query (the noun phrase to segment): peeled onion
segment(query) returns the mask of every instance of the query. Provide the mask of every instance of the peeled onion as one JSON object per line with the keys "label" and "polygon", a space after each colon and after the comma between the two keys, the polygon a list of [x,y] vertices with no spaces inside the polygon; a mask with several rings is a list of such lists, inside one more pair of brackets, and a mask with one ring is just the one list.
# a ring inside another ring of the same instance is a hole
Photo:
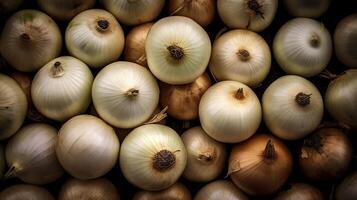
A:
{"label": "peeled onion", "polygon": [[324,200],[324,197],[320,190],[308,184],[302,183],[295,183],[290,186],[290,188],[279,193],[274,199],[275,200]]}
{"label": "peeled onion", "polygon": [[326,12],[329,7],[331,0],[284,0],[283,2],[285,7],[290,14],[296,17],[303,17],[316,18],[323,14],[325,12]]}
{"label": "peeled onion", "polygon": [[0,192],[0,199],[3,200],[55,200],[55,198],[45,189],[44,188],[32,185],[23,184],[19,184],[17,185],[13,185],[7,188]]}
{"label": "peeled onion", "polygon": [[249,198],[229,181],[223,180],[218,180],[208,184],[199,190],[194,199],[195,200],[223,200],[248,200]]}
{"label": "peeled onion", "polygon": [[334,195],[336,200],[355,200],[355,199],[357,196],[357,172],[354,171],[343,180],[337,187],[335,191],[335,195]]}
{"label": "peeled onion", "polygon": [[5,158],[4,150],[2,145],[0,143],[0,179],[1,181],[5,172],[6,163]]}
{"label": "peeled onion", "polygon": [[159,191],[147,191],[143,190],[136,192],[133,198],[133,200],[192,200],[190,191],[182,184],[180,183],[175,183],[175,184],[166,189]]}
{"label": "peeled onion", "polygon": [[23,2],[23,0],[1,0],[0,3],[0,13],[2,14],[6,14],[11,12],[17,9]]}

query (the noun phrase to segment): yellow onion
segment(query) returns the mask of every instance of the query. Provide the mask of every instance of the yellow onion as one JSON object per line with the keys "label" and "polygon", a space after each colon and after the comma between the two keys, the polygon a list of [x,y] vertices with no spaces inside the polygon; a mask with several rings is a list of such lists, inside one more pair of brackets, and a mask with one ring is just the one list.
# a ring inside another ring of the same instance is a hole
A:
{"label": "yellow onion", "polygon": [[295,183],[290,185],[290,188],[279,193],[274,199],[275,200],[324,200],[324,197],[320,190],[311,185],[303,183]]}
{"label": "yellow onion", "polygon": [[357,172],[354,171],[346,177],[344,179],[337,187],[335,191],[335,200],[355,200],[357,196]]}
{"label": "yellow onion", "polygon": [[4,150],[2,145],[0,143],[0,179],[1,181],[5,172],[6,163],[5,158]]}
{"label": "yellow onion", "polygon": [[159,191],[147,191],[143,190],[136,192],[133,198],[133,200],[192,200],[190,191],[182,184],[180,183],[175,183],[175,184],[166,189]]}
{"label": "yellow onion", "polygon": [[0,11],[1,15],[4,14],[6,14],[12,12],[18,8],[23,2],[23,0],[1,0],[0,3]]}
{"label": "yellow onion", "polygon": [[248,200],[249,198],[241,191],[236,187],[230,181],[222,180],[218,180],[208,184],[199,190],[194,199],[195,200],[244,200]]}
{"label": "yellow onion", "polygon": [[325,12],[326,12],[329,7],[331,0],[283,0],[284,5],[288,12],[292,15],[296,17],[301,17],[316,18],[323,14]]}
{"label": "yellow onion", "polygon": [[32,185],[23,184],[19,184],[17,185],[13,185],[7,188],[0,192],[0,199],[3,200],[55,200],[55,198],[45,189],[44,188]]}

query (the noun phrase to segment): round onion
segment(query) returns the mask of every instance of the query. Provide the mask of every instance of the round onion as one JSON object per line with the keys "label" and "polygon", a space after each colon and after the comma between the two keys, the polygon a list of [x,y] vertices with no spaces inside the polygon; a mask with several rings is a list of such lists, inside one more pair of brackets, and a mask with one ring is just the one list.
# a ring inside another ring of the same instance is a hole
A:
{"label": "round onion", "polygon": [[228,143],[233,143],[240,142],[247,139],[255,133],[260,124],[262,116],[261,106],[259,100],[253,91],[247,86],[239,82],[233,81],[223,81],[214,85],[207,90],[202,97],[199,106],[199,116],[202,127],[209,136],[218,141]]}
{"label": "round onion", "polygon": [[159,191],[147,191],[143,190],[136,192],[133,198],[133,200],[192,200],[190,191],[182,184],[180,183],[175,183],[175,184],[166,189]]}
{"label": "round onion", "polygon": [[229,200],[248,200],[249,198],[229,181],[223,180],[219,180],[210,183],[205,186],[199,190],[194,199],[195,200],[222,200],[220,199]]}
{"label": "round onion", "polygon": [[2,145],[0,143],[0,179],[1,181],[5,172],[6,163],[5,158],[4,150]]}
{"label": "round onion", "polygon": [[100,119],[96,117],[88,115],[80,115],[72,118],[63,125],[59,131],[58,140],[56,147],[56,151],[58,159],[65,170],[74,177],[80,179],[91,179],[99,177],[107,173],[115,164],[118,158],[120,144],[113,128]]}
{"label": "round onion", "polygon": [[306,77],[311,77],[318,74],[325,69],[329,62],[332,54],[332,42],[331,37],[327,29],[319,22],[312,19],[304,18],[295,18],[284,24],[279,30],[275,36],[273,43],[273,50],[275,58],[280,67],[288,74],[294,74]]}
{"label": "round onion", "polygon": [[308,184],[302,183],[294,183],[296,184],[292,184],[289,189],[286,190],[279,193],[274,199],[275,200],[324,200],[324,197],[320,190]]}
{"label": "round onion", "polygon": [[214,42],[212,50],[212,56],[210,61],[209,68],[217,80],[233,80],[241,82],[250,86],[256,86],[264,80],[270,71],[271,61],[271,53],[268,45],[262,37],[255,33],[247,30],[232,30],[222,35]]}
{"label": "round onion", "polygon": [[0,15],[9,13],[17,9],[23,2],[23,0],[1,0],[0,3],[0,12],[2,14]]}
{"label": "round onion", "polygon": [[1,192],[0,193],[0,199],[3,200],[55,200],[55,198],[45,189],[44,188],[32,185],[23,184],[19,184],[17,185],[13,185],[5,189]]}
{"label": "round onion", "polygon": [[286,75],[275,80],[266,90],[263,95],[262,101],[263,113],[263,118],[268,128],[277,136],[283,139],[290,140],[294,140],[299,139],[307,135],[316,129],[320,123],[323,116],[323,102],[319,90],[309,81],[301,77],[293,75]]}
{"label": "round onion", "polygon": [[323,14],[325,12],[326,12],[329,7],[331,0],[284,0],[283,2],[285,7],[290,14],[296,17],[303,17],[316,18]]}
{"label": "round onion", "polygon": [[355,199],[357,195],[357,172],[353,172],[344,179],[337,187],[335,191],[335,199],[338,200],[355,200]]}
{"label": "round onion", "polygon": [[111,64],[102,69],[95,79],[93,84],[92,93],[94,105],[98,113],[104,120],[113,125],[120,128],[132,128],[137,126],[148,120],[158,105],[159,99],[159,87],[154,77],[148,70],[137,64],[128,62],[120,61]]}
{"label": "round onion", "polygon": [[65,38],[67,48],[70,54],[86,63],[91,67],[96,68],[102,67],[118,59],[124,48],[125,39],[124,38],[124,33],[120,25],[112,14],[104,10],[98,9],[91,9],[83,12],[74,17],[66,29]]}
{"label": "round onion", "polygon": [[230,155],[228,174],[236,185],[242,190],[250,195],[259,196],[264,196],[272,194],[278,190],[287,180],[292,170],[293,162],[291,154],[283,142],[272,136],[263,134],[265,135],[256,135],[244,142],[235,145]]}
{"label": "round onion", "polygon": [[206,33],[204,29],[195,22],[189,18],[180,16],[173,16],[164,18],[163,18],[154,24],[147,37],[145,49],[146,49],[147,62],[151,71],[157,78],[166,83],[173,84],[187,84],[192,82],[204,72],[209,62],[211,51],[211,43],[207,33]]}
{"label": "round onion", "polygon": [[130,183],[142,189],[152,191],[156,191],[165,189],[174,184],[182,174],[185,168],[187,160],[187,153],[184,145],[179,135],[172,129],[166,126],[157,124],[150,124],[141,126],[133,130],[123,141],[120,153],[120,165],[122,173]]}

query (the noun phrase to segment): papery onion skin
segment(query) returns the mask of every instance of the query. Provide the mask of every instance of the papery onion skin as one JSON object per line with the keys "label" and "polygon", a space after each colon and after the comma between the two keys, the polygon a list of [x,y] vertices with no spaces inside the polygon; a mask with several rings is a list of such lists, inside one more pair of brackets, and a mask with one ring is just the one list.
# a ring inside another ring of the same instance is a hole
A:
{"label": "papery onion skin", "polygon": [[59,55],[62,47],[62,37],[59,29],[55,22],[48,16],[44,13],[34,10],[21,10],[10,17],[6,23],[2,32],[0,41],[1,45],[1,54],[11,66],[20,71],[27,72],[32,72],[37,70],[49,61]]}
{"label": "papery onion skin", "polygon": [[55,198],[45,189],[44,188],[32,185],[23,184],[19,184],[17,185],[13,185],[7,188],[0,192],[0,199],[3,200],[51,200],[55,200]]}
{"label": "papery onion skin", "polygon": [[14,134],[20,128],[24,121],[27,111],[28,105],[25,94],[20,87],[16,82],[16,81],[6,75],[0,74],[0,140],[6,139]]}
{"label": "papery onion skin", "polygon": [[2,14],[6,14],[12,12],[18,8],[23,2],[23,0],[1,0],[0,5],[0,13]]}
{"label": "papery onion skin", "polygon": [[145,46],[148,65],[152,73],[160,80],[166,83],[175,85],[186,84],[193,82],[198,77],[203,74],[209,62],[211,51],[211,43],[207,32],[200,26],[190,18],[179,16],[170,16],[161,19],[153,25],[147,37]]}
{"label": "papery onion skin", "polygon": [[355,200],[357,196],[357,172],[353,172],[347,176],[336,188],[335,193],[334,195],[336,200]]}
{"label": "papery onion skin", "polygon": [[115,61],[119,58],[123,51],[125,42],[124,33],[120,25],[112,14],[104,10],[98,9],[93,9],[82,12],[73,18],[67,27],[65,37],[66,47],[71,55],[81,60],[93,68],[99,68]]}
{"label": "papery onion skin", "polygon": [[178,134],[172,129],[166,126],[157,124],[150,124],[141,126],[133,130],[124,140],[121,147],[119,161],[122,173],[130,183],[142,189],[150,191],[156,191],[165,189],[174,184],[184,171],[187,160],[187,153],[184,145]]}
{"label": "papery onion skin", "polygon": [[253,32],[246,30],[232,30],[224,34],[214,41],[212,50],[212,54],[209,66],[210,70],[218,81],[229,80],[239,81],[252,87],[259,85],[266,77],[270,71],[271,63],[271,53],[268,45],[261,36]]}
{"label": "papery onion skin", "polygon": [[162,200],[166,199],[171,200],[191,200],[191,194],[189,190],[181,183],[178,182],[168,188],[161,191],[157,191],[155,192],[142,190],[135,193],[133,200]]}
{"label": "papery onion skin", "polygon": [[323,14],[325,12],[326,12],[329,7],[331,0],[284,0],[283,2],[286,9],[290,14],[296,17],[301,17],[316,18]]}
{"label": "papery onion skin", "polygon": [[224,180],[217,180],[206,185],[202,188],[199,190],[194,199],[195,200],[217,200],[221,199],[228,200],[248,200],[249,198],[232,183],[230,181]]}
{"label": "papery onion skin", "polygon": [[2,145],[0,143],[0,180],[2,180],[5,170],[6,163],[5,158],[4,149]]}
{"label": "papery onion skin", "polygon": [[120,144],[113,128],[100,119],[96,117],[88,115],[79,115],[70,119],[63,125],[59,131],[58,140],[56,147],[56,153],[59,161],[65,170],[74,177],[83,180],[91,179],[99,177],[107,173],[115,164],[118,158]]}
{"label": "papery onion skin", "polygon": [[283,191],[279,193],[278,194],[274,199],[275,200],[324,200],[324,197],[320,190],[308,184],[302,183],[295,183],[290,186],[292,187],[287,190]]}

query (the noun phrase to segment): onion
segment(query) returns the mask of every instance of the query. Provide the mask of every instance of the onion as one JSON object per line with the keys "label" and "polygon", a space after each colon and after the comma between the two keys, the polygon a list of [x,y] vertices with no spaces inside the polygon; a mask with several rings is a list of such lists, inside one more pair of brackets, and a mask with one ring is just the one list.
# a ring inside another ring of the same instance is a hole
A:
{"label": "onion", "polygon": [[224,81],[217,83],[208,89],[202,97],[199,106],[199,116],[202,127],[209,136],[218,141],[228,143],[234,143],[244,141],[254,134],[258,128],[260,124],[262,116],[261,106],[259,100],[253,91],[247,86],[239,82],[233,81]]}
{"label": "onion", "polygon": [[320,123],[323,116],[323,102],[319,90],[309,81],[301,77],[293,75],[286,75],[275,80],[266,90],[263,95],[262,101],[263,113],[263,118],[267,126],[273,134],[283,139],[290,140],[294,140],[299,139],[307,135],[316,129]]}
{"label": "onion", "polygon": [[334,42],[336,55],[337,57],[341,62],[349,67],[353,68],[357,68],[357,18],[357,14],[353,14],[346,17],[339,22],[335,30],[334,37]]}
{"label": "onion", "polygon": [[168,114],[177,119],[182,120],[192,120],[198,118],[198,109],[200,100],[202,96],[211,85],[211,81],[207,73],[205,73],[197,78],[194,82],[184,85],[171,85],[163,83],[160,86],[160,103],[162,107],[168,106],[168,111],[167,109]]}
{"label": "onion", "polygon": [[180,183],[175,183],[175,184],[166,189],[165,189],[161,191],[147,191],[143,190],[136,192],[133,198],[133,200],[191,200],[191,194],[189,190],[182,184]]}
{"label": "onion", "polygon": [[234,0],[236,1],[228,0],[217,0],[217,6],[219,15],[222,20],[228,27],[233,28],[248,29],[257,32],[262,31],[270,25],[274,18],[277,10],[278,4],[278,0]]}
{"label": "onion", "polygon": [[100,119],[96,117],[88,115],[80,115],[72,118],[63,125],[60,129],[56,149],[57,156],[61,164],[67,172],[76,178],[85,180],[86,179],[91,179],[99,177],[107,173],[115,164],[118,158],[120,144],[114,130]]}
{"label": "onion", "polygon": [[279,193],[274,199],[275,200],[324,200],[324,197],[320,190],[308,184],[302,183],[294,183],[296,184],[292,184],[290,188],[286,190]]}
{"label": "onion", "polygon": [[172,0],[168,1],[168,12],[172,15],[184,16],[188,17],[192,19],[202,26],[204,27],[207,26],[213,22],[216,12],[216,4],[215,0]]}
{"label": "onion", "polygon": [[355,199],[357,195],[357,172],[353,172],[345,178],[337,187],[335,191],[335,199],[338,200],[355,200]]}
{"label": "onion", "polygon": [[20,71],[29,72],[36,71],[49,61],[59,55],[62,47],[62,37],[59,29],[55,22],[50,17],[43,13],[35,10],[23,10],[16,13],[9,18],[5,25],[0,39],[1,47],[1,54],[11,66]]}
{"label": "onion", "polygon": [[91,67],[96,68],[102,67],[118,59],[123,50],[125,41],[124,37],[124,33],[120,25],[112,14],[104,10],[96,9],[91,9],[83,12],[74,17],[67,27],[65,35],[66,45],[70,54],[86,63]]}
{"label": "onion", "polygon": [[195,200],[222,200],[220,199],[229,200],[248,200],[249,198],[241,191],[233,185],[230,181],[223,180],[219,180],[210,183],[205,186],[199,190],[194,199]]}
{"label": "onion", "polygon": [[0,179],[1,181],[5,172],[6,163],[5,158],[4,150],[2,145],[0,143]]}
{"label": "onion", "polygon": [[55,181],[61,177],[63,173],[63,170],[57,159],[55,151],[55,147],[57,140],[57,130],[50,125],[37,123],[39,124],[32,124],[25,126],[18,131],[16,135],[11,138],[8,143],[5,150],[7,163],[9,167],[9,171],[5,174],[5,178],[17,177],[26,183],[37,184],[46,184]]}
{"label": "onion", "polygon": [[323,14],[325,12],[326,12],[329,7],[331,0],[284,0],[283,2],[285,7],[290,14],[296,17],[303,17],[316,18]]}
{"label": "onion", "polygon": [[113,125],[120,128],[132,128],[137,126],[148,120],[158,105],[159,97],[159,88],[155,79],[148,70],[137,64],[123,61],[119,61],[111,64],[102,69],[95,79],[93,84],[92,93],[94,105],[98,113],[104,120]]}
{"label": "onion", "polygon": [[204,29],[195,22],[189,18],[180,16],[173,16],[160,19],[159,21],[155,23],[148,34],[145,47],[148,65],[151,71],[157,78],[166,83],[171,84],[187,84],[192,82],[199,76],[204,73],[210,58],[211,50],[211,43],[207,33],[206,33]]}
{"label": "onion", "polygon": [[41,187],[31,185],[23,184],[19,184],[17,185],[13,185],[5,189],[1,192],[0,193],[0,199],[3,200],[55,200],[55,198],[45,189]]}
{"label": "onion", "polygon": [[95,2],[95,0],[37,0],[38,3],[41,8],[52,17],[56,19],[64,21],[72,19],[77,14],[94,6]]}
{"label": "onion", "polygon": [[304,18],[296,18],[289,21],[282,26],[275,36],[273,43],[273,50],[275,58],[280,67],[288,74],[294,74],[306,77],[311,77],[316,75],[325,69],[329,62],[332,54],[332,42],[331,37],[327,29],[319,22],[312,19]]}
{"label": "onion", "polygon": [[229,160],[229,165],[228,174],[236,185],[242,190],[250,195],[259,196],[264,196],[272,194],[278,190],[287,180],[292,170],[293,162],[291,154],[283,142],[273,136],[262,134],[264,135],[256,135],[244,142],[236,145],[233,147]]}
{"label": "onion", "polygon": [[181,175],[185,168],[187,159],[187,153],[184,145],[178,134],[172,129],[166,126],[157,124],[150,124],[141,126],[133,130],[123,141],[120,153],[120,165],[122,173],[129,182],[142,189],[152,191],[156,191],[165,189],[174,184]]}
{"label": "onion", "polygon": [[12,12],[18,8],[23,2],[23,0],[1,0],[0,3],[0,13],[2,14],[6,14]]}
{"label": "onion", "polygon": [[103,178],[91,180],[80,180],[71,178],[65,182],[60,191],[58,200],[120,200],[119,195],[116,188],[109,180]]}
{"label": "onion", "polygon": [[233,80],[241,82],[250,86],[257,86],[264,80],[270,71],[271,61],[271,53],[268,45],[262,37],[255,33],[247,30],[232,30],[219,37],[213,44],[212,55],[209,66],[210,70],[218,81],[225,80]]}
{"label": "onion", "polygon": [[20,87],[16,82],[16,81],[9,77],[0,73],[0,140],[8,138],[14,134],[21,126],[25,118],[27,111],[28,104],[27,103],[26,97],[24,93]]}
{"label": "onion", "polygon": [[145,67],[148,67],[147,64],[146,56],[145,51],[145,44],[148,33],[152,27],[153,23],[146,23],[133,28],[126,36],[124,55],[124,60],[131,62],[134,62]]}
{"label": "onion", "polygon": [[343,126],[357,130],[357,69],[352,69],[346,71],[330,83],[327,90],[325,94],[325,103],[327,110],[331,116],[343,125]]}
{"label": "onion", "polygon": [[60,121],[64,121],[74,116],[85,112],[91,101],[91,88],[93,80],[93,76],[89,68],[81,61],[75,58],[68,56],[64,56],[52,60],[39,70],[33,80],[31,88],[31,95],[35,106],[42,114],[51,119]]}
{"label": "onion", "polygon": [[153,20],[159,15],[161,11],[164,6],[165,2],[164,0],[102,0],[104,7],[110,12],[123,24],[132,26],[148,22]]}

